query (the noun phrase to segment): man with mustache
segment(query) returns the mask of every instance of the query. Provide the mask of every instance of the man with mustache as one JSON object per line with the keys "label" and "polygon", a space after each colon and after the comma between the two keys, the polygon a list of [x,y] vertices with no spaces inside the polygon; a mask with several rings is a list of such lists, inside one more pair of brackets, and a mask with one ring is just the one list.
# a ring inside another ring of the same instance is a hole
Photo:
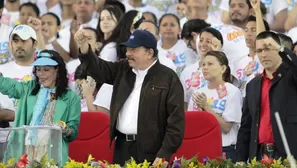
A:
{"label": "man with mustache", "polygon": [[243,113],[236,146],[236,160],[239,161],[246,162],[248,159],[253,160],[256,156],[257,160],[261,160],[266,157],[277,159],[280,158],[285,159],[287,156],[276,121],[274,114],[275,112],[279,113],[290,149],[293,156],[297,159],[297,140],[296,136],[297,124],[297,115],[296,111],[297,107],[297,87],[297,57],[291,50],[282,46],[278,35],[270,31],[264,31],[257,35],[256,40],[256,52],[264,69],[263,73],[250,81],[246,88],[246,95],[243,107]]}
{"label": "man with mustache", "polygon": [[90,46],[87,41],[90,35],[82,29],[75,34],[75,38],[82,54],[79,57],[81,61],[87,68],[87,74],[93,78],[98,82],[108,83],[113,85],[113,91],[110,109],[110,137],[111,143],[115,138],[114,157],[113,162],[123,166],[132,156],[138,162],[144,161],[145,159],[152,163],[155,167],[161,159],[165,159],[168,163],[173,153],[175,153],[181,144],[183,139],[185,126],[184,101],[184,92],[180,80],[174,71],[160,63],[158,59],[157,41],[154,35],[144,30],[137,30],[133,32],[128,41],[120,45],[127,48],[126,55],[128,59],[115,63],[105,61],[98,57],[91,51]]}
{"label": "man with mustache", "polygon": [[[27,81],[32,79],[32,72],[33,68],[31,65],[34,61],[34,54],[37,47],[37,37],[36,33],[33,28],[27,25],[17,25],[12,31],[9,37],[9,51],[13,56],[15,60],[5,64],[0,65],[0,72],[2,72],[3,76],[8,77],[15,79],[19,81]],[[13,113],[2,114],[0,115],[7,117],[4,119],[8,120],[13,121],[14,119],[15,114]],[[12,102],[15,109],[16,110],[18,104],[18,100],[12,99],[9,100]]]}
{"label": "man with mustache", "polygon": [[232,24],[243,29],[245,29],[246,23],[247,25],[248,18],[251,14],[252,16],[253,11],[252,4],[251,6],[250,0],[230,0],[229,3],[229,9],[230,7],[229,14],[230,19],[232,22]]}
{"label": "man with mustache", "polygon": [[[13,105],[8,96],[4,95],[0,93],[0,128],[5,128],[9,127],[9,120],[10,122],[13,115],[14,117],[14,109]],[[7,136],[9,132],[3,131],[1,131],[0,134],[0,160],[2,160],[4,156],[4,151],[6,147],[6,142]],[[2,12],[4,4],[4,1],[0,1],[0,19],[1,21]],[[1,24],[0,26],[0,31],[1,29]]]}

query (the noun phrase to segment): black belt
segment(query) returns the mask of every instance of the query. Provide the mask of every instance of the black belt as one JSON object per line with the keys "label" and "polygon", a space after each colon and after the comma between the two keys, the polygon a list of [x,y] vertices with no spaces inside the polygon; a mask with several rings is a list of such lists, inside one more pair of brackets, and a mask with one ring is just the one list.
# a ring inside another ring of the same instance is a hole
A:
{"label": "black belt", "polygon": [[129,142],[132,141],[136,141],[137,139],[137,135],[135,134],[124,134],[118,131],[117,132],[117,138],[122,139],[123,139]]}
{"label": "black belt", "polygon": [[273,152],[276,150],[275,145],[276,144],[270,143],[266,144],[260,144],[260,148],[262,151]]}

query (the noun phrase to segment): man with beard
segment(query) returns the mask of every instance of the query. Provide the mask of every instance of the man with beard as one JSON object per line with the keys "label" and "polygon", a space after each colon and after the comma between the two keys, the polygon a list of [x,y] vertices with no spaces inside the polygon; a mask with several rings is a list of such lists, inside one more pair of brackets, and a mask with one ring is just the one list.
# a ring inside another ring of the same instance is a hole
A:
{"label": "man with beard", "polygon": [[252,4],[251,6],[250,0],[230,0],[229,3],[230,10],[229,11],[229,15],[231,22],[232,20],[232,25],[234,25],[243,29],[245,29],[246,23],[247,25],[248,18],[251,14],[252,16],[253,11]]}
{"label": "man with beard", "polygon": [[[4,128],[9,127],[9,122],[7,121],[11,121],[11,118],[14,118],[14,109],[13,105],[8,96],[1,94],[0,95],[0,128]],[[2,160],[4,156],[3,156],[5,148],[6,148],[6,141],[8,133],[9,132],[3,131],[1,131],[0,134],[0,160]],[[2,12],[4,4],[4,1],[0,1],[0,19],[1,21]]]}
{"label": "man with beard", "polygon": [[[10,52],[14,57],[15,60],[5,64],[1,65],[0,66],[0,72],[2,72],[3,76],[12,78],[19,81],[28,81],[32,79],[32,70],[33,70],[31,65],[34,61],[34,54],[37,47],[37,37],[36,33],[33,28],[27,25],[17,25],[12,31],[9,37],[9,46]],[[13,104],[16,111],[18,101],[14,99],[10,99]],[[5,116],[10,116],[9,120],[14,120],[14,113],[12,114],[8,114]]]}

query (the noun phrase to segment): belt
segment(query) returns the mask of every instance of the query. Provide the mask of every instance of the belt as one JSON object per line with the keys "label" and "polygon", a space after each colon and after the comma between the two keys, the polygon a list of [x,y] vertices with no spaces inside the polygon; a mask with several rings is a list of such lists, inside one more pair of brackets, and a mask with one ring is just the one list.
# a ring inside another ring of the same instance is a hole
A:
{"label": "belt", "polygon": [[137,135],[135,134],[124,134],[120,132],[117,132],[117,138],[122,139],[124,139],[129,142],[132,141],[136,141],[137,139]]}
{"label": "belt", "polygon": [[276,144],[270,143],[266,144],[260,144],[261,151],[262,150],[269,152],[274,152],[276,150],[275,145]]}

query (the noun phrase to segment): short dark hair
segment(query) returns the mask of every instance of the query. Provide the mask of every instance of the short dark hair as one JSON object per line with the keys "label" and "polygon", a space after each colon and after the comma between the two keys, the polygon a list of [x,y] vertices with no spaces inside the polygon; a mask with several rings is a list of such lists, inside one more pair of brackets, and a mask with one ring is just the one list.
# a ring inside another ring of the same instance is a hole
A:
{"label": "short dark hair", "polygon": [[[252,7],[250,0],[245,0],[245,1],[247,4],[250,10]],[[232,0],[229,0],[229,7],[230,5]]]}
{"label": "short dark hair", "polygon": [[19,8],[19,10],[20,12],[23,7],[31,7],[39,18],[40,12],[40,11],[37,5],[33,3],[29,2],[25,3],[23,3]]}
{"label": "short dark hair", "polygon": [[124,5],[122,4],[124,3],[122,3],[117,0],[107,0],[109,1],[105,1],[105,5],[115,6],[119,8],[122,12],[122,13],[126,13],[126,10]]}
{"label": "short dark hair", "polygon": [[204,29],[200,32],[200,36],[203,32],[207,32],[211,34],[219,40],[220,40],[222,47],[223,45],[223,38],[221,33],[217,29],[210,27],[208,27]]}
{"label": "short dark hair", "polygon": [[[270,28],[268,22],[266,20],[262,19],[264,24],[265,29],[266,31],[270,31]],[[248,17],[248,22],[256,22],[256,17],[252,15]]]}
{"label": "short dark hair", "polygon": [[[60,19],[55,13],[51,12],[48,12],[44,14],[43,13],[42,17],[48,15],[49,15],[55,18],[56,22],[57,22],[57,26],[60,26],[61,24],[61,20]],[[57,32],[56,37],[57,38],[59,38],[60,37],[59,32]]]}
{"label": "short dark hair", "polygon": [[229,66],[229,62],[227,57],[224,52],[218,51],[209,51],[208,53],[207,51],[206,57],[208,56],[212,56],[216,57],[216,58],[219,62],[221,65],[225,65],[226,66],[226,70],[223,74],[223,76],[222,76],[224,81],[227,82],[231,83],[231,70]]}
{"label": "short dark hair", "polygon": [[143,15],[146,14],[150,14],[152,16],[153,20],[153,21],[157,26],[158,23],[157,18],[155,14],[151,12],[144,12]]}
{"label": "short dark hair", "polygon": [[260,33],[256,36],[256,40],[266,39],[266,38],[270,37],[276,42],[280,45],[281,45],[281,42],[279,36],[275,33],[271,31],[265,31]]}
{"label": "short dark hair", "polygon": [[154,25],[155,29],[155,34],[158,35],[159,33],[159,29],[157,25],[155,25],[157,24],[149,20],[144,20],[144,22],[143,20],[141,24],[144,23],[150,23]]}
{"label": "short dark hair", "polygon": [[282,46],[283,45],[289,49],[291,49],[293,44],[293,43],[292,39],[288,36],[284,34],[280,33],[276,34],[279,36]]}
{"label": "short dark hair", "polygon": [[197,19],[193,19],[188,21],[187,21],[184,25],[182,29],[181,36],[182,40],[183,38],[188,40],[192,38],[192,32],[195,32],[199,34],[202,30],[206,28],[212,26],[206,22],[204,21],[206,20]]}

